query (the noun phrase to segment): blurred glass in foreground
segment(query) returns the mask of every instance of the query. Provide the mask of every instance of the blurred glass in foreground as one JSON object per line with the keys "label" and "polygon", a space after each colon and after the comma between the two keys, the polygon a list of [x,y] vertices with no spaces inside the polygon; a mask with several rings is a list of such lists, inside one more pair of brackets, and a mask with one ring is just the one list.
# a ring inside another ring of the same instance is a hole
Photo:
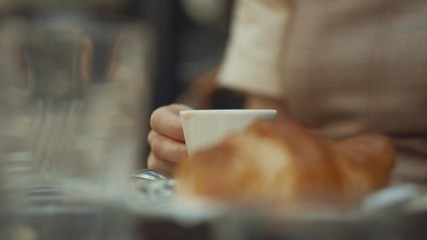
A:
{"label": "blurred glass in foreground", "polygon": [[[0,23],[0,154],[0,187],[3,205],[1,215],[2,239],[130,239],[132,222],[124,204],[129,190],[129,178],[138,157],[143,114],[149,99],[150,86],[145,78],[145,48],[149,39],[140,21],[133,20],[105,21],[90,12],[89,3],[100,4],[107,1],[82,1],[82,11],[78,11],[79,2],[74,2],[72,7],[66,6],[68,11],[60,11],[60,1],[50,5],[48,1],[37,1],[31,4],[37,11],[27,16],[13,14],[5,15]],[[4,1],[1,7],[8,6],[23,7],[18,4],[24,1],[17,1],[14,5]]]}

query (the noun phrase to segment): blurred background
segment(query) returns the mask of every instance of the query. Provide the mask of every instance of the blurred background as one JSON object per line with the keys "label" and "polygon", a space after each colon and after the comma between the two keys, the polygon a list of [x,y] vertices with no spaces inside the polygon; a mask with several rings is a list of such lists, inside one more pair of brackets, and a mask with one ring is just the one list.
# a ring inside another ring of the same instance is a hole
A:
{"label": "blurred background", "polygon": [[[144,80],[143,104],[141,112],[142,126],[141,137],[145,137],[149,127],[148,125],[149,114],[157,107],[174,102],[181,102],[197,108],[236,108],[241,106],[242,102],[241,98],[235,93],[216,88],[214,81],[216,70],[221,60],[228,34],[228,28],[233,0],[204,1],[184,0],[177,1],[157,0],[109,0],[69,1],[40,0],[36,1],[18,0],[20,1],[0,0],[0,13],[1,23],[4,28],[14,29],[21,27],[21,33],[14,32],[15,36],[23,33],[25,27],[31,25],[62,22],[67,23],[80,21],[84,26],[84,21],[96,21],[97,26],[107,26],[111,29],[120,24],[132,22],[134,28],[140,28],[144,35],[141,39],[141,43],[144,47],[144,61],[141,67]],[[103,33],[92,31],[93,43],[93,59],[87,73],[93,74],[92,78],[101,79],[111,73],[112,69],[111,63],[115,57],[114,46],[118,42],[120,27],[107,33]],[[148,148],[142,139],[141,160],[139,164],[143,168]]]}
{"label": "blurred background", "polygon": [[0,239],[124,239],[131,238],[132,214],[123,209],[123,201],[129,193],[129,178],[136,169],[145,167],[145,158],[149,150],[146,140],[151,112],[159,106],[179,101],[198,108],[230,108],[239,106],[240,97],[236,94],[218,89],[214,82],[216,70],[221,59],[228,33],[228,25],[233,1],[223,0],[214,1],[188,0],[177,1],[163,0],[35,0],[0,0],[0,127]]}

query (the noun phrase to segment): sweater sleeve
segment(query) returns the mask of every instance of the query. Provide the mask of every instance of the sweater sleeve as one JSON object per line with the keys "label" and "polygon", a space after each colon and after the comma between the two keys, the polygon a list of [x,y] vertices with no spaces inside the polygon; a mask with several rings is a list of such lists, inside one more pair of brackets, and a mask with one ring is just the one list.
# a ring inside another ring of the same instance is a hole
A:
{"label": "sweater sleeve", "polygon": [[284,37],[289,17],[289,9],[286,4],[286,0],[238,0],[235,7],[229,42],[228,43],[224,59],[220,69],[219,80],[220,86],[248,93],[261,95],[271,97],[281,97],[282,93],[281,88],[281,57],[283,50]]}

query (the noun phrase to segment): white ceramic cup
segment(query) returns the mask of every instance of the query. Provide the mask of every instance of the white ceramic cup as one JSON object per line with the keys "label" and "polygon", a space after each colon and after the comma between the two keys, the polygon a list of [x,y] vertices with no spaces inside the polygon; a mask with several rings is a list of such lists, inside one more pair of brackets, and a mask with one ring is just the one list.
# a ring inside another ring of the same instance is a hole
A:
{"label": "white ceramic cup", "polygon": [[233,132],[243,130],[258,119],[273,119],[277,116],[277,111],[272,109],[228,109],[224,110],[184,110],[180,112],[180,117],[183,128],[187,149],[187,150],[190,155],[198,151],[218,143],[225,137]]}

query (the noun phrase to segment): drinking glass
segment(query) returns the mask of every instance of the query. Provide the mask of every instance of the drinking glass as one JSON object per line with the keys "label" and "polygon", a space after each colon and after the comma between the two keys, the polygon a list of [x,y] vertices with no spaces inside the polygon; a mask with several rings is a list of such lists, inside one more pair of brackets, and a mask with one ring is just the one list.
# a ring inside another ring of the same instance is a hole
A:
{"label": "drinking glass", "polygon": [[10,210],[6,228],[10,239],[59,239],[126,239],[130,236],[131,218],[125,206],[129,188],[129,181],[140,152],[142,134],[150,97],[150,84],[146,78],[146,53],[149,37],[140,22],[124,21],[102,21],[95,16],[84,13],[43,14],[30,18],[10,17],[2,21],[0,27],[0,114],[0,178],[0,191]]}

